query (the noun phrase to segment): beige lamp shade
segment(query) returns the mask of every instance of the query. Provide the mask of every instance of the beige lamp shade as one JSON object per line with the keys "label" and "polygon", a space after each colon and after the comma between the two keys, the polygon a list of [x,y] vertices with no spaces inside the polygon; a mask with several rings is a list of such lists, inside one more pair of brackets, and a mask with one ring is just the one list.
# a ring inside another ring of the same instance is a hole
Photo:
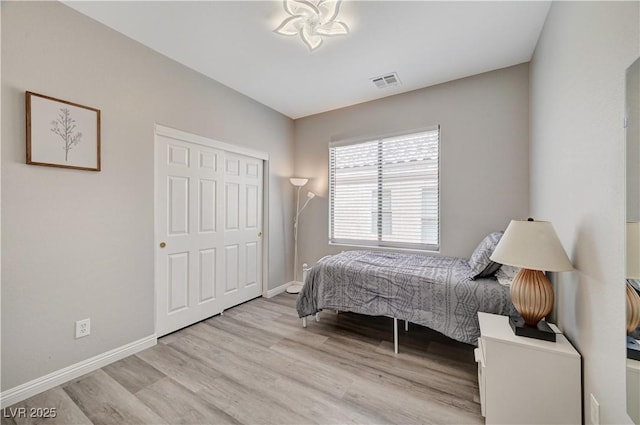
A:
{"label": "beige lamp shade", "polygon": [[626,277],[629,279],[640,279],[640,222],[626,222]]}
{"label": "beige lamp shade", "polygon": [[289,179],[291,184],[294,186],[299,187],[303,186],[307,183],[309,179],[307,178],[299,178],[293,177]]}
{"label": "beige lamp shade", "polygon": [[534,221],[512,220],[489,259],[498,263],[534,270],[559,272],[574,270],[564,250],[560,241],[555,232],[551,223],[544,221]]}

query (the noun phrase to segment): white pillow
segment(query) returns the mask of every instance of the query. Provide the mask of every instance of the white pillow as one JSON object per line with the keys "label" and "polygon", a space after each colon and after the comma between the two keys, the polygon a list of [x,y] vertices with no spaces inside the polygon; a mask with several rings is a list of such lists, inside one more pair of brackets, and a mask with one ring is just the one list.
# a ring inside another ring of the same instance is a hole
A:
{"label": "white pillow", "polygon": [[496,273],[495,275],[499,283],[506,286],[510,286],[515,276],[520,270],[520,268],[512,266],[507,265],[503,265]]}

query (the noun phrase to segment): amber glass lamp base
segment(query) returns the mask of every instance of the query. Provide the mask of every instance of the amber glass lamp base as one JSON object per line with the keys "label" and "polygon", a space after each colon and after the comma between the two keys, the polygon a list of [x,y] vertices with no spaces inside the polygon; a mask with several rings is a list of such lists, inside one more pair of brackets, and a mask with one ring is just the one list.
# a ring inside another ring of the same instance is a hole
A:
{"label": "amber glass lamp base", "polygon": [[640,297],[637,292],[636,292],[627,281],[626,286],[626,296],[627,328],[626,330],[628,335],[637,328],[640,324]]}
{"label": "amber glass lamp base", "polygon": [[520,314],[527,326],[533,327],[537,326],[538,322],[547,316],[553,308],[554,298],[553,290],[550,282],[543,272],[538,270],[532,270],[523,268],[518,273],[513,280],[510,291],[512,301],[516,309]]}

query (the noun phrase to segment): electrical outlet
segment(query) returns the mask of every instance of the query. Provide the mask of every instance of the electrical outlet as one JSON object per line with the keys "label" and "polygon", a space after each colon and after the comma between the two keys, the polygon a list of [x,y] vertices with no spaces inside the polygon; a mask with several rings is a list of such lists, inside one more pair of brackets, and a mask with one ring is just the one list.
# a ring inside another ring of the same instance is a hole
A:
{"label": "electrical outlet", "polygon": [[594,425],[599,425],[600,423],[600,419],[599,404],[593,394],[590,394],[590,412],[591,424]]}
{"label": "electrical outlet", "polygon": [[81,320],[75,322],[75,337],[76,339],[84,337],[90,335],[90,318],[85,319]]}

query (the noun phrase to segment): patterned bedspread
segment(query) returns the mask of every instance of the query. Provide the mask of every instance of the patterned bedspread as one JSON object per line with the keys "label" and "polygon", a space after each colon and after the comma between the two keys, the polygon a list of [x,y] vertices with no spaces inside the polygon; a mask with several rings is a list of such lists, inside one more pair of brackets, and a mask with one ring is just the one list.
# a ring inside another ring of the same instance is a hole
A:
{"label": "patterned bedspread", "polygon": [[509,293],[509,287],[501,285],[493,278],[471,280],[469,264],[466,259],[377,251],[348,251],[337,255],[324,257],[309,271],[303,288],[297,300],[298,317],[306,317],[324,309],[333,309],[375,316],[393,317],[426,326],[456,340],[476,345],[480,333],[477,316],[478,311],[506,315],[514,312]]}

